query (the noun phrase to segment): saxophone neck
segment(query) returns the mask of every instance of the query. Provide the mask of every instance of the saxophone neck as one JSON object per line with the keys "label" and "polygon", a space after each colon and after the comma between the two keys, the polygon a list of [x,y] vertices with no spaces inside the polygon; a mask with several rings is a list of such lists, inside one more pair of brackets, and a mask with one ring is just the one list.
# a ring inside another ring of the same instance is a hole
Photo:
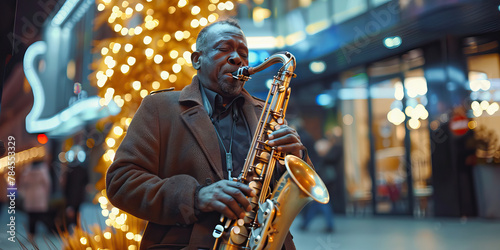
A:
{"label": "saxophone neck", "polygon": [[244,81],[251,79],[250,76],[267,68],[277,63],[282,63],[283,67],[278,72],[285,70],[291,73],[295,70],[296,66],[296,61],[294,56],[290,52],[284,51],[286,52],[279,52],[274,54],[268,58],[263,62],[255,67],[251,67],[247,66],[241,67],[236,71],[232,73],[233,78]]}

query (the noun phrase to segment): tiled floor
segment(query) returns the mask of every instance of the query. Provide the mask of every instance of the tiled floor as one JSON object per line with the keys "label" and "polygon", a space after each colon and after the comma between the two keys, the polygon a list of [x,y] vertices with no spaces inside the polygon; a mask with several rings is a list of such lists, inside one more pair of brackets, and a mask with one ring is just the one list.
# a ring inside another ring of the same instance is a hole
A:
{"label": "tiled floor", "polygon": [[[415,219],[407,217],[357,217],[335,216],[335,222],[336,229],[334,233],[324,233],[325,224],[321,215],[315,218],[306,232],[299,229],[301,217],[299,216],[292,225],[291,229],[297,249],[314,250],[433,250],[500,250],[500,220],[470,219],[444,219],[440,218],[422,219]],[[5,207],[0,212],[0,249],[22,249],[18,243],[12,243],[7,240],[7,223],[9,223]],[[83,208],[83,215],[88,225],[98,222],[100,212],[98,205],[86,204]],[[59,248],[60,244],[56,237],[42,234],[36,238],[41,250],[48,249],[56,249],[47,247],[45,241],[49,240]],[[26,236],[23,224],[27,222],[24,213],[17,213],[16,218],[16,225],[17,237],[22,239],[22,236]],[[44,228],[39,226],[40,231]]]}
{"label": "tiled floor", "polygon": [[300,218],[296,219],[292,225],[291,229],[297,249],[318,250],[393,250],[412,250],[416,249],[435,250],[500,250],[500,221],[496,221],[480,219],[444,219],[440,218],[424,219],[415,219],[407,217],[364,217],[366,218],[338,216],[335,219],[336,232],[330,234],[323,232],[324,224],[321,217],[315,218],[309,230],[303,231],[299,230]]}

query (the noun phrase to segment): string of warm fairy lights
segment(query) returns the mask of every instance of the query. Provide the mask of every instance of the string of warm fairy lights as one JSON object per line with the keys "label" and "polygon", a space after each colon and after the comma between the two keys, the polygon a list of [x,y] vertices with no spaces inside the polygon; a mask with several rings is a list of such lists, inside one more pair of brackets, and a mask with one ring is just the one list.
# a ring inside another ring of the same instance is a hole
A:
{"label": "string of warm fairy lights", "polygon": [[112,101],[122,109],[117,116],[107,118],[99,123],[112,123],[111,131],[105,138],[105,151],[94,170],[103,176],[95,186],[100,191],[94,199],[100,204],[107,229],[94,228],[92,235],[78,227],[67,240],[63,240],[67,249],[137,249],[145,223],[111,205],[105,195],[104,175],[114,157],[115,153],[125,134],[134,114],[144,97],[152,91],[170,87],[181,89],[190,82],[196,72],[191,66],[191,54],[196,48],[196,36],[200,29],[224,16],[235,14],[235,2],[219,0],[180,0],[176,1],[138,0],[96,0],[98,13],[94,23],[97,28],[109,27],[115,35],[111,38],[94,41],[94,53],[102,55],[91,66],[95,72],[90,76],[91,83],[97,87],[101,106],[106,106]]}

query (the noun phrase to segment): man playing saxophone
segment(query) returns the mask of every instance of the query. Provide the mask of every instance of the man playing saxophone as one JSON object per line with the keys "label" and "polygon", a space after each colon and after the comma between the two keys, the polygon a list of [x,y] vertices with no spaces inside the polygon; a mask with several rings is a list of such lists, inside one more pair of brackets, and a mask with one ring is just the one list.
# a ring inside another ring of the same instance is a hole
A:
{"label": "man playing saxophone", "polygon": [[[248,51],[246,39],[238,24],[233,19],[214,23],[204,28],[199,34],[196,42],[197,48],[191,57],[193,67],[197,70],[197,74],[189,85],[181,91],[166,91],[146,96],[134,117],[109,169],[106,178],[107,195],[113,205],[131,214],[149,222],[142,238],[141,249],[211,249],[214,243],[212,232],[219,221],[221,214],[230,219],[243,218],[245,213],[250,210],[250,204],[246,196],[256,196],[247,185],[229,179],[238,177],[241,172],[257,122],[263,106],[263,102],[253,97],[243,88],[244,82],[233,78],[231,73],[248,64]],[[286,125],[281,125],[270,135],[268,144],[287,154],[292,154],[305,160],[310,164],[304,147],[297,132]],[[286,249],[295,249],[289,233],[282,248]]]}

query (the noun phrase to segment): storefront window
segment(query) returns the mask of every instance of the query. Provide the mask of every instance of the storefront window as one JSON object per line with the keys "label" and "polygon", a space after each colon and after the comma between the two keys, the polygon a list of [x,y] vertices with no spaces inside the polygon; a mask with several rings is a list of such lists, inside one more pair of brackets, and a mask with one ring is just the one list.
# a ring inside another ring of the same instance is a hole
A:
{"label": "storefront window", "polygon": [[474,129],[476,138],[478,141],[476,155],[478,159],[478,164],[500,164],[500,145],[498,141],[500,137],[500,118],[499,114],[500,88],[500,57],[498,53],[491,53],[489,54],[471,56],[467,59],[469,71],[469,83],[471,104],[470,109],[473,119],[469,124],[469,128]]}
{"label": "storefront window", "polygon": [[339,92],[339,97],[341,106],[340,111],[342,123],[344,149],[345,179],[345,185],[347,193],[346,206],[346,214],[371,214],[372,201],[371,192],[372,183],[369,171],[370,149],[367,103],[367,94],[368,79],[362,68],[357,68],[345,72],[341,74],[341,80],[343,87]]}
{"label": "storefront window", "polygon": [[374,157],[376,189],[376,207],[377,213],[407,213],[409,207],[408,200],[408,189],[405,141],[405,116],[402,111],[403,86],[400,78],[397,77],[375,83],[370,86],[370,91],[372,110],[372,128],[374,143]]}
{"label": "storefront window", "polygon": [[370,0],[371,7],[376,7],[388,2],[392,1],[390,0]]}
{"label": "storefront window", "polygon": [[333,21],[337,24],[359,15],[367,11],[367,1],[365,0],[353,0],[349,1],[341,0],[333,0]]}
{"label": "storefront window", "polygon": [[[433,192],[432,188],[431,177],[432,177],[430,135],[428,118],[429,114],[426,108],[427,104],[427,84],[422,67],[405,72],[405,77],[404,84],[406,91],[406,102],[405,115],[408,117],[407,122],[411,143],[410,147],[411,163],[411,171],[413,179],[414,205],[413,214],[418,217],[427,216],[432,214],[431,197]],[[407,65],[412,61],[403,60],[403,63]]]}

